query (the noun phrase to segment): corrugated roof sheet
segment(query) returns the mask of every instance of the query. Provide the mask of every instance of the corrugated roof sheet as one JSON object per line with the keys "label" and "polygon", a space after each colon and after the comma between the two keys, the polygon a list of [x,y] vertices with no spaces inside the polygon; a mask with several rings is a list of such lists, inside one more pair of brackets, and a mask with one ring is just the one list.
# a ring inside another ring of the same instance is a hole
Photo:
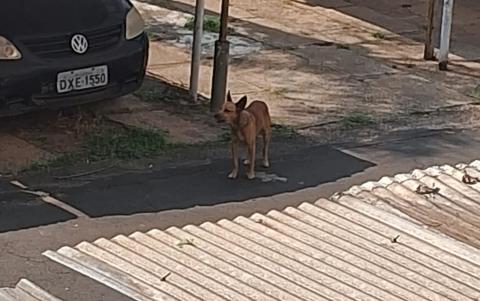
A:
{"label": "corrugated roof sheet", "polygon": [[[480,175],[478,162],[468,165],[436,167],[354,187],[347,192],[334,196],[331,200],[321,199],[313,204],[305,203],[296,208],[289,207],[283,211],[272,211],[265,215],[255,214],[248,218],[244,217],[182,228],[173,227],[164,231],[152,230],[146,233],[135,232],[129,236],[119,235],[110,240],[102,238],[92,243],[83,242],[74,247],[64,247],[55,252],[49,250],[43,254],[54,260],[101,282],[125,294],[135,300],[289,300],[381,300],[480,300],[480,251],[472,246],[476,244],[478,228],[473,226],[480,185],[474,184],[476,175]],[[453,236],[448,236],[423,224],[432,222],[436,228]],[[469,225],[461,239],[471,245],[458,241],[462,227]]]}
{"label": "corrugated roof sheet", "polygon": [[448,165],[431,167],[424,170],[416,170],[409,174],[400,174],[393,177],[386,177],[377,182],[369,182],[362,185],[353,187],[345,193],[340,195],[350,195],[356,198],[361,199],[371,204],[397,214],[407,216],[420,223],[480,249],[480,161],[475,161],[470,164],[459,164],[453,167]]}
{"label": "corrugated roof sheet", "polygon": [[26,279],[21,279],[15,288],[0,288],[0,301],[61,301],[61,300],[51,295],[42,289]]}

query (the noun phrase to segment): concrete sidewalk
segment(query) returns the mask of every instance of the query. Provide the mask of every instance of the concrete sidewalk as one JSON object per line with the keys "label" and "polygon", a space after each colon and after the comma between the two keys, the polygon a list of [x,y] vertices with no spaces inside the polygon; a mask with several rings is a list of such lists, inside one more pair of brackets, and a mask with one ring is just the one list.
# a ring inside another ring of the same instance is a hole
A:
{"label": "concrete sidewalk", "polygon": [[[229,87],[235,95],[248,94],[251,99],[258,98],[268,101],[275,122],[297,126],[307,126],[337,121],[355,114],[367,115],[376,121],[417,112],[428,112],[439,108],[470,103],[477,100],[468,96],[480,82],[475,76],[480,69],[471,61],[470,77],[453,72],[447,74],[433,71],[434,64],[422,61],[423,45],[402,35],[408,28],[399,28],[394,32],[355,16],[364,8],[351,4],[347,8],[342,6],[331,8],[315,2],[262,0],[264,1],[233,1],[231,9],[232,39],[238,36],[248,38],[251,46],[260,41],[261,49],[242,55],[232,58],[229,76]],[[147,19],[152,35],[160,40],[152,43],[152,54],[149,67],[151,73],[178,83],[187,84],[189,77],[189,43],[182,44],[182,36],[186,34],[181,22],[193,13],[194,1],[184,0],[173,1],[150,0],[137,3]],[[200,87],[201,92],[208,97],[211,87],[211,57],[205,55],[203,62]],[[209,14],[218,13],[219,3],[215,0],[205,2]],[[211,50],[213,41],[205,41],[205,47]],[[175,15],[179,21],[173,25],[171,20]],[[412,127],[415,121],[412,117]]]}

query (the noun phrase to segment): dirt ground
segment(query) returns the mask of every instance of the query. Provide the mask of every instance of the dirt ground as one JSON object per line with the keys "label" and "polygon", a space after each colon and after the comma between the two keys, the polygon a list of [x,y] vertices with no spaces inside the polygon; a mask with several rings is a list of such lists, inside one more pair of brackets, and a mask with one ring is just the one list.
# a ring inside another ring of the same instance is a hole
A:
{"label": "dirt ground", "polygon": [[[291,127],[324,143],[340,142],[358,139],[371,140],[380,137],[382,133],[421,127],[434,128],[477,127],[478,109],[476,105],[480,97],[479,37],[477,33],[480,4],[470,0],[457,0],[455,23],[453,30],[453,48],[451,72],[437,72],[436,63],[422,61],[425,12],[425,1],[351,0],[233,0],[231,4],[231,39],[232,55],[228,86],[236,97],[246,93],[252,99],[262,99],[268,102],[275,123]],[[143,88],[134,95],[79,109],[62,112],[42,112],[1,121],[0,142],[0,174],[22,171],[35,164],[78,150],[88,136],[104,127],[157,129],[164,132],[169,142],[179,144],[205,143],[224,139],[225,130],[214,123],[206,105],[211,86],[212,52],[215,34],[207,33],[204,42],[200,88],[202,99],[199,104],[191,104],[186,91],[189,75],[191,32],[184,28],[194,9],[194,0],[143,0],[135,2],[145,18],[152,42],[148,77]],[[207,15],[217,15],[220,6],[218,0],[206,0]]]}

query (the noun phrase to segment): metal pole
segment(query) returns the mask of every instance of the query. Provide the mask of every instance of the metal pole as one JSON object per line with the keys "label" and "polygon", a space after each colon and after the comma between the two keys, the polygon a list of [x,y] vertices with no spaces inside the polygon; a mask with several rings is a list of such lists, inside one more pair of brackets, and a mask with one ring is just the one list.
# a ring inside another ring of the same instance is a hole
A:
{"label": "metal pole", "polygon": [[204,14],[204,0],[197,0],[196,3],[195,19],[194,21],[195,23],[193,35],[192,54],[191,70],[190,77],[190,95],[193,102],[197,102],[198,98],[198,93],[199,79],[201,60],[203,30]]}
{"label": "metal pole", "polygon": [[439,70],[447,70],[448,62],[448,57],[450,45],[451,31],[452,22],[453,16],[453,10],[454,0],[444,0],[442,20],[441,34],[439,56]]}
{"label": "metal pole", "polygon": [[214,66],[213,73],[211,95],[211,101],[210,110],[214,112],[218,111],[224,103],[226,94],[228,73],[229,47],[229,42],[227,41],[228,27],[229,4],[229,0],[222,0],[221,19],[219,38],[215,44]]}
{"label": "metal pole", "polygon": [[424,59],[427,60],[433,60],[435,59],[434,52],[433,35],[435,26],[434,27],[435,5],[437,0],[429,0],[428,5],[427,25],[426,36],[425,46],[424,53]]}

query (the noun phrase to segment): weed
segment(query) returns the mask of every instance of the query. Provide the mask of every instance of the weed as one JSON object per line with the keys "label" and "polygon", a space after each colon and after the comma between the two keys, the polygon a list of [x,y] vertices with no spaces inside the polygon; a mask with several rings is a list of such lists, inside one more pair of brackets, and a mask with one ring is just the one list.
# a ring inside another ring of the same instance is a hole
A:
{"label": "weed", "polygon": [[345,127],[352,128],[358,126],[364,126],[369,125],[374,123],[374,119],[370,116],[362,113],[354,113],[354,114],[344,117],[341,121],[341,122]]}
{"label": "weed", "polygon": [[[147,76],[143,81],[142,87],[133,93],[133,94],[145,102],[154,103],[158,103],[160,102],[173,104],[177,104],[182,101],[189,101],[190,97],[187,90],[180,86],[173,84],[167,83],[160,79],[153,77]],[[204,97],[200,97],[200,101],[204,101]]]}
{"label": "weed", "polygon": [[184,247],[182,246],[195,246],[193,239],[184,239],[186,240],[182,240],[178,242],[177,243],[177,247],[182,248]]}
{"label": "weed", "polygon": [[221,131],[223,132],[219,135],[218,139],[218,142],[223,143],[231,141],[231,131],[229,130],[224,130],[226,131]]}
{"label": "weed", "polygon": [[288,88],[284,87],[272,87],[270,90],[271,93],[277,96],[282,96],[284,93],[288,92]]}
{"label": "weed", "polygon": [[386,38],[386,37],[385,33],[379,32],[374,32],[376,33],[372,33],[372,36],[377,39],[381,39],[382,40]]}
{"label": "weed", "polygon": [[113,128],[106,128],[99,133],[89,136],[83,148],[90,161],[99,161],[109,159],[130,160],[151,157],[158,155],[167,149],[169,145],[166,141],[165,137],[165,133],[155,130],[131,127],[123,129]]}
{"label": "weed", "polygon": [[296,130],[291,126],[279,124],[272,124],[272,126],[273,134],[277,136],[290,137],[296,136],[297,134]]}
{"label": "weed", "polygon": [[477,99],[480,99],[480,85],[476,87],[469,93],[469,96]]}
{"label": "weed", "polygon": [[146,158],[150,158],[159,155],[175,146],[168,144],[165,137],[165,133],[157,130],[144,129],[140,128],[127,128],[107,127],[98,129],[97,132],[89,135],[79,150],[71,153],[62,154],[52,159],[40,162],[36,162],[31,165],[28,170],[33,171],[54,169],[73,165],[76,163],[92,163],[107,160],[132,160]]}
{"label": "weed", "polygon": [[165,94],[165,90],[164,85],[159,84],[156,80],[153,80],[147,77],[148,78],[145,78],[141,87],[136,91],[133,94],[141,99],[146,102],[158,102],[166,99],[164,95]]}
{"label": "weed", "polygon": [[154,32],[149,28],[148,28],[144,31],[146,31],[147,36],[149,39],[150,40],[154,40],[156,37],[157,36],[155,32]]}
{"label": "weed", "polygon": [[351,50],[350,49],[350,45],[346,44],[336,44],[337,49]]}
{"label": "weed", "polygon": [[82,161],[82,157],[79,151],[74,153],[62,154],[51,159],[42,161],[33,162],[27,169],[29,171],[37,171],[54,169],[73,165],[74,163]]}
{"label": "weed", "polygon": [[[204,19],[203,25],[203,29],[204,31],[218,33],[220,30],[220,21],[219,17],[215,16],[205,16]],[[186,19],[188,20],[187,21],[184,26],[184,27],[189,30],[193,30],[195,26],[195,21],[194,17],[190,17]]]}

